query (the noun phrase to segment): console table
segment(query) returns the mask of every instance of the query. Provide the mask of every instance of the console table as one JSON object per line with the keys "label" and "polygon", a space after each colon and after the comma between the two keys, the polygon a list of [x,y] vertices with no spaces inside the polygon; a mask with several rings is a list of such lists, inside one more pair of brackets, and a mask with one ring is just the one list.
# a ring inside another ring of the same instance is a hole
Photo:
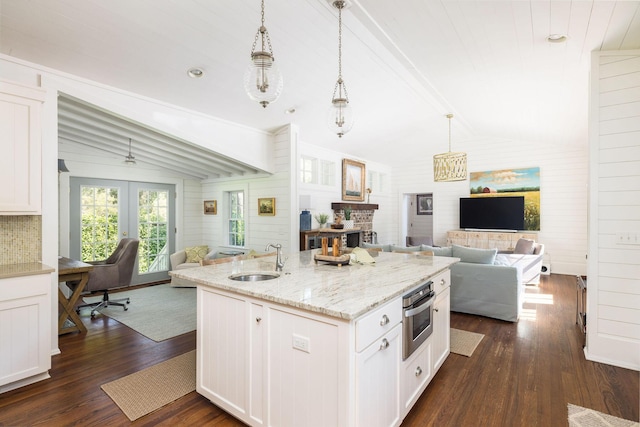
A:
{"label": "console table", "polygon": [[336,229],[326,228],[322,229],[300,231],[300,251],[315,249],[321,247],[321,238],[328,238],[332,239],[335,237],[341,238],[343,246],[352,247],[358,246],[362,240],[362,230],[358,228],[350,229]]}
{"label": "console table", "polygon": [[506,232],[475,231],[455,230],[447,231],[447,246],[454,244],[462,246],[487,249],[495,248],[506,251],[513,250],[518,240],[521,238],[533,240],[537,240],[537,235],[533,233],[524,233],[518,232],[514,233]]}

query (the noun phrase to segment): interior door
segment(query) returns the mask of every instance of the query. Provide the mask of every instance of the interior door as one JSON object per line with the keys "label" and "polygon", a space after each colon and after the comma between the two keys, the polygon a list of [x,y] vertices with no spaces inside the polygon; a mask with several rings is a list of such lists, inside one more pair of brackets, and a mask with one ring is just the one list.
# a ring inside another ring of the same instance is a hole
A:
{"label": "interior door", "polygon": [[175,190],[174,185],[71,177],[70,182],[70,254],[72,258],[84,261],[93,261],[106,259],[113,251],[122,237],[132,237],[140,240],[138,255],[132,278],[132,284],[149,283],[168,279],[168,272],[170,268],[169,255],[174,252],[175,222]]}
{"label": "interior door", "polygon": [[[405,224],[406,236],[433,236],[433,193],[412,193],[410,194],[405,194],[406,211]],[[417,206],[420,202],[424,203],[426,201],[431,203],[426,206]],[[401,244],[405,244],[404,240]]]}

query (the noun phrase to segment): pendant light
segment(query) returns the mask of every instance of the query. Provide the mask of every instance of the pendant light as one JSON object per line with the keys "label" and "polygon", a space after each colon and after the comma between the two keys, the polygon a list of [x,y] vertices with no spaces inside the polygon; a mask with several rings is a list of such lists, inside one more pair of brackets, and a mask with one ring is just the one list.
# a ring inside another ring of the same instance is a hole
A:
{"label": "pendant light", "polygon": [[131,138],[129,138],[129,151],[127,156],[125,156],[125,158],[124,163],[128,165],[136,165],[136,161],[134,156],[132,155],[131,150]]}
{"label": "pendant light", "polygon": [[447,153],[437,154],[433,156],[434,168],[434,181],[439,182],[467,180],[467,157],[466,153],[460,152],[451,152],[451,120],[453,117],[452,113],[446,115],[449,121],[449,150]]}
{"label": "pendant light", "polygon": [[342,11],[346,5],[346,1],[342,0],[337,0],[332,3],[338,10],[338,78],[335,85],[333,94],[332,103],[328,113],[328,125],[330,129],[340,137],[351,130],[354,122],[352,109],[349,105],[348,95],[346,85],[342,77]]}
{"label": "pendant light", "polygon": [[[244,84],[245,90],[250,99],[259,102],[265,109],[268,104],[276,101],[282,92],[283,86],[283,78],[276,64],[270,39],[268,32],[264,24],[265,20],[264,13],[264,0],[261,0],[261,25],[256,33],[251,52],[251,63],[248,67],[244,75]],[[260,51],[255,50],[260,38]]]}

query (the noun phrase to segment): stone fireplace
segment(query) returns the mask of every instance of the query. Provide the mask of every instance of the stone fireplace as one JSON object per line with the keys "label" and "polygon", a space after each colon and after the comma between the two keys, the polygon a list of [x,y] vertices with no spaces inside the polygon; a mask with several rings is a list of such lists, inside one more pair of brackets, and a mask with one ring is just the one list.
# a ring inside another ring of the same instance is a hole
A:
{"label": "stone fireplace", "polygon": [[[371,243],[372,239],[373,219],[374,211],[378,209],[378,204],[370,204],[347,202],[336,202],[331,204],[331,208],[334,210],[333,219],[334,223],[339,214],[344,220],[344,209],[347,207],[351,207],[351,218],[354,222],[354,228],[361,229],[362,241],[364,242]],[[345,240],[342,245],[348,246]],[[346,240],[347,236],[346,235],[342,238]]]}

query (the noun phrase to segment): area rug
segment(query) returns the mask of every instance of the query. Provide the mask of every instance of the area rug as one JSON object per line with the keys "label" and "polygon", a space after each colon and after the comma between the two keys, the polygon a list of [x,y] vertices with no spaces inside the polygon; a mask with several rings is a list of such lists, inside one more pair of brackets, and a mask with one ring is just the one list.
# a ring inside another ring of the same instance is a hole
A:
{"label": "area rug", "polygon": [[473,353],[485,335],[477,333],[451,328],[450,333],[450,352],[470,357]]}
{"label": "area rug", "polygon": [[571,404],[568,404],[568,419],[570,427],[639,427],[640,423],[619,418],[593,410]]}
{"label": "area rug", "polygon": [[[196,288],[176,288],[166,284],[132,290],[114,293],[110,293],[110,298],[115,299],[130,297],[130,303],[126,312],[122,307],[112,306],[99,310],[100,314],[113,318],[156,342],[162,341],[192,331],[196,329]],[[100,301],[103,297],[85,297],[84,301],[88,303]],[[87,308],[86,314],[90,313]]]}
{"label": "area rug", "polygon": [[196,386],[196,361],[195,350],[189,352],[114,381],[101,385],[102,390],[112,399],[131,421],[135,420],[156,410],[195,390]]}

